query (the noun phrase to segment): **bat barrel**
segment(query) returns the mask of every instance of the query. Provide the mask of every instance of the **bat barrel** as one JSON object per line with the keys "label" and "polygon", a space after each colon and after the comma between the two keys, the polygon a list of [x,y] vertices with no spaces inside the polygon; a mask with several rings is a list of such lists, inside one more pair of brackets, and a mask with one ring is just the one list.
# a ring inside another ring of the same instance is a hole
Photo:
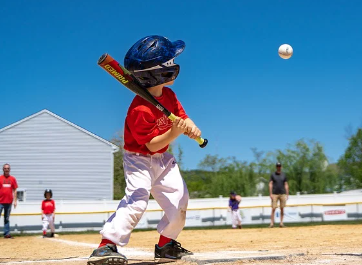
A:
{"label": "bat barrel", "polygon": [[104,61],[108,56],[108,54],[106,53],[104,54],[99,58],[97,63],[100,64],[104,62]]}

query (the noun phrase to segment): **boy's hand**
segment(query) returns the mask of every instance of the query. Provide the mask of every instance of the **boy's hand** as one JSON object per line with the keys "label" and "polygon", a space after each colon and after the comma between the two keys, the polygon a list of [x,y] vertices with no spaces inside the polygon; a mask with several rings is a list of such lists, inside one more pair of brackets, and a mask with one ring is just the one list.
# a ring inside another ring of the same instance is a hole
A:
{"label": "boy's hand", "polygon": [[177,135],[178,136],[183,133],[185,132],[187,126],[186,122],[182,118],[178,117],[173,121],[172,129],[171,127],[171,132]]}
{"label": "boy's hand", "polygon": [[195,139],[201,136],[201,130],[195,125],[190,128],[186,128],[187,131],[184,134],[188,136],[189,138],[194,139]]}
{"label": "boy's hand", "polygon": [[185,121],[187,125],[186,130],[184,134],[185,135],[192,139],[196,139],[196,138],[201,136],[201,131],[194,123],[191,119],[186,119]]}

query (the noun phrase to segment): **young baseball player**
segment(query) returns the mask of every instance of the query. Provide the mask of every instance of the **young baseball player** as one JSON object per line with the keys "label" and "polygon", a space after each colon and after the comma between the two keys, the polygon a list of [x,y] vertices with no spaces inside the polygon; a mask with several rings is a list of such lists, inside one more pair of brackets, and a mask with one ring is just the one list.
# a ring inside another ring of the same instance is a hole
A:
{"label": "young baseball player", "polygon": [[55,202],[52,198],[52,190],[50,189],[46,189],[44,193],[45,200],[42,201],[42,213],[43,233],[43,237],[47,237],[47,232],[48,226],[50,226],[51,232],[50,236],[48,237],[54,237],[55,228],[54,224],[55,216]]}
{"label": "young baseball player", "polygon": [[180,67],[173,60],[185,49],[185,43],[181,40],[173,42],[162,36],[148,36],[135,43],[125,55],[124,65],[157,100],[178,117],[176,121],[172,122],[160,111],[150,103],[138,96],[135,97],[129,108],[125,121],[124,142],[124,168],[126,183],[125,197],[120,202],[117,210],[108,220],[101,231],[102,239],[98,249],[94,250],[88,261],[88,265],[96,265],[109,264],[120,265],[127,264],[127,257],[117,252],[116,245],[124,246],[128,243],[131,233],[141,218],[147,206],[150,194],[155,198],[165,213],[157,227],[160,236],[159,241],[155,246],[155,259],[179,259],[183,256],[193,254],[176,241],[177,237],[184,227],[189,196],[186,185],[181,175],[174,156],[166,152],[170,143],[183,133],[193,139],[200,136],[201,132],[194,123],[187,115],[175,94],[168,86],[172,85],[178,75]]}
{"label": "young baseball player", "polygon": [[237,228],[241,229],[242,225],[241,226],[242,219],[240,215],[239,209],[239,205],[241,201],[241,197],[239,196],[234,192],[230,192],[229,206],[232,216],[232,227],[233,229]]}

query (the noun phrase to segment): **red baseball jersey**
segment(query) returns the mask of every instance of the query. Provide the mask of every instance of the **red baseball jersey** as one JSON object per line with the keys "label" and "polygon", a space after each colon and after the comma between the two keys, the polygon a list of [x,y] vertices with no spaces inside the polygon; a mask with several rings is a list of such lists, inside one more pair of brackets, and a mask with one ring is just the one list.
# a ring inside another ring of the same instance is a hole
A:
{"label": "red baseball jersey", "polygon": [[[136,96],[130,106],[127,115],[125,122],[124,140],[125,142],[124,146],[125,150],[143,154],[154,154],[154,152],[149,151],[145,144],[150,142],[155,137],[163,134],[169,130],[172,126],[172,121],[153,105],[139,96]],[[162,95],[159,97],[155,97],[163,106],[176,115],[184,119],[188,118],[181,104],[178,100],[174,92],[170,88],[164,87],[162,91]],[[156,153],[163,153],[168,150],[168,145],[162,149],[157,151]]]}
{"label": "red baseball jersey", "polygon": [[12,176],[6,177],[3,175],[1,175],[0,178],[0,204],[11,204],[13,201],[13,190],[18,188],[18,185],[16,179]]}
{"label": "red baseball jersey", "polygon": [[53,200],[43,200],[42,203],[42,210],[44,214],[50,214],[54,213],[55,209],[55,201]]}

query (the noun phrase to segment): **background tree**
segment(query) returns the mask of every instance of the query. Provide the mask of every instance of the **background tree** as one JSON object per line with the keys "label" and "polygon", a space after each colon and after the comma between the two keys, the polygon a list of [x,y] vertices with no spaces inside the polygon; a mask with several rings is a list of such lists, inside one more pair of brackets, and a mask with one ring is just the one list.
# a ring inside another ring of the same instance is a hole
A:
{"label": "background tree", "polygon": [[126,185],[124,176],[123,157],[123,132],[117,132],[115,136],[111,139],[111,142],[119,147],[119,151],[115,153],[114,154],[114,200],[118,200],[122,199],[125,193],[125,189]]}
{"label": "background tree", "polygon": [[177,159],[178,164],[180,169],[182,169],[183,165],[183,150],[180,144],[178,144],[178,148]]}
{"label": "background tree", "polygon": [[[291,194],[296,194],[296,192],[307,193],[321,193],[332,192],[338,188],[338,172],[335,165],[329,165],[323,147],[319,142],[302,139],[290,145],[284,150],[277,150],[273,152],[265,152],[252,148],[255,160],[249,163],[244,161],[239,161],[235,157],[221,158],[216,155],[206,155],[204,159],[200,161],[199,166],[200,170],[196,173],[204,175],[203,181],[192,187],[198,188],[199,192],[193,189],[194,195],[206,194],[212,197],[216,197],[220,195],[228,196],[229,192],[234,190],[244,196],[254,196],[258,194],[269,195],[268,185],[271,173],[275,171],[275,163],[278,161],[283,164],[283,170],[287,175]],[[189,183],[189,178],[186,183]]]}
{"label": "background tree", "polygon": [[278,149],[274,154],[277,161],[281,162],[283,166],[283,170],[287,175],[291,194],[298,192],[305,193],[322,193],[331,192],[335,190],[337,186],[337,172],[328,167],[329,164],[322,145],[318,142],[311,140],[307,140],[301,139],[283,151]]}
{"label": "background tree", "polygon": [[[269,195],[268,185],[271,173],[275,171],[275,163],[279,160],[283,165],[283,170],[287,175],[290,188],[290,194],[303,193],[326,193],[352,188],[362,187],[362,128],[350,140],[350,144],[344,156],[340,160],[338,165],[329,163],[321,143],[314,141],[301,139],[292,144],[288,145],[286,149],[281,149],[271,152],[260,151],[255,148],[251,149],[254,155],[254,160],[250,162],[241,161],[234,157],[225,158],[208,154],[199,163],[197,170],[184,170],[183,165],[183,156],[184,152],[181,145],[177,145],[177,151],[174,144],[170,145],[168,151],[176,156],[183,177],[186,181],[191,198],[206,198],[222,196],[229,196],[230,191],[235,191],[243,196],[255,196],[259,194]],[[120,132],[110,141],[120,147],[120,151],[115,153],[114,158],[114,199],[119,200],[124,196],[125,186],[123,163],[123,138]],[[343,169],[344,174],[340,174],[339,166]]]}
{"label": "background tree", "polygon": [[338,164],[341,170],[341,176],[340,176],[342,184],[341,183],[342,189],[353,189],[362,188],[362,128],[359,128],[354,135],[351,136],[349,140],[349,144],[346,150],[344,155],[342,156],[338,162]]}

